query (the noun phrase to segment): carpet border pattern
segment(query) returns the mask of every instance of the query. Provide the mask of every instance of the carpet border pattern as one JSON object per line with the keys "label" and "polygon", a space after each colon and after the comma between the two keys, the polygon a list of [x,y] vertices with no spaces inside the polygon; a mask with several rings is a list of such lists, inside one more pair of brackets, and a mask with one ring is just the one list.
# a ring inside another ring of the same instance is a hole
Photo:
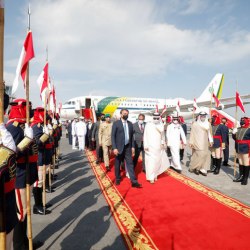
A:
{"label": "carpet border pattern", "polygon": [[95,175],[96,175],[98,183],[108,204],[119,229],[120,229],[122,235],[129,249],[133,249],[140,250],[138,249],[149,250],[158,249],[151,238],[147,233],[145,229],[138,220],[122,196],[113,184],[109,177],[104,170],[100,165],[95,163],[96,157],[93,152],[86,150],[86,155],[92,168]]}
{"label": "carpet border pattern", "polygon": [[250,207],[246,205],[245,205],[238,201],[221,193],[209,188],[194,180],[189,178],[188,177],[175,172],[174,170],[169,170],[165,173],[172,177],[190,187],[196,190],[224,205],[243,215],[248,218],[250,218]]}

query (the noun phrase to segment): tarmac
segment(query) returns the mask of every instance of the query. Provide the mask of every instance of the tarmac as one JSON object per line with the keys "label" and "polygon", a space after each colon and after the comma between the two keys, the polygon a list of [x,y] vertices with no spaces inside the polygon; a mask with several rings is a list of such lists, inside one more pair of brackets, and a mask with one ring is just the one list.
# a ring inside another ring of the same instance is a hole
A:
{"label": "tarmac", "polygon": [[[43,241],[44,245],[40,249],[49,249],[58,250],[62,249],[69,250],[85,250],[118,249],[120,250],[127,249],[116,223],[113,218],[93,172],[83,151],[72,150],[64,134],[61,140],[61,147],[62,159],[60,162],[59,167],[55,172],[58,176],[57,180],[52,183],[56,191],[52,193],[47,193],[47,201],[53,205],[50,209],[53,213],[46,215],[36,215],[32,214],[33,236],[33,240]],[[239,183],[235,183],[231,180],[234,178],[233,155],[230,155],[229,167],[222,167],[219,175],[208,174],[208,176],[196,175],[187,171],[190,160],[190,149],[186,147],[182,174],[183,174],[211,188],[236,199],[247,205],[250,205],[250,181],[248,186],[243,186]],[[234,153],[233,147],[234,145],[233,140],[230,139],[230,153]]]}

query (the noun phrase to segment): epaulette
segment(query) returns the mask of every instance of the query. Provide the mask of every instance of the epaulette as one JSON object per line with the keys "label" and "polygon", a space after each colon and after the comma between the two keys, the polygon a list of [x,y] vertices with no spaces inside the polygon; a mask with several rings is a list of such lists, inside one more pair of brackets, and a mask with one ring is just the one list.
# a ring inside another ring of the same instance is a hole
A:
{"label": "epaulette", "polygon": [[13,126],[17,127],[19,123],[20,122],[14,121],[13,124]]}

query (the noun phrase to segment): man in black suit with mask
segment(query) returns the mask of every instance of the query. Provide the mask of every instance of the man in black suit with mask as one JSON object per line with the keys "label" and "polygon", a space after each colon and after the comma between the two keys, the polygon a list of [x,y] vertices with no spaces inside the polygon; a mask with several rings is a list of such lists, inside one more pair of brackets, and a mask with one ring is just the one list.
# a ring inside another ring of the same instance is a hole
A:
{"label": "man in black suit with mask", "polygon": [[144,131],[146,124],[144,120],[145,120],[145,115],[143,114],[139,114],[138,118],[138,122],[137,122],[133,124],[133,128],[135,144],[135,155],[133,161],[134,165],[134,169],[136,166],[141,152],[142,154],[142,171],[145,172],[145,153],[143,143],[143,139]]}
{"label": "man in black suit with mask", "polygon": [[128,120],[127,121],[129,112],[127,109],[123,109],[120,111],[121,117],[121,119],[114,122],[112,128],[112,144],[113,152],[115,155],[115,167],[116,185],[120,185],[121,178],[120,173],[120,166],[121,162],[125,159],[126,168],[129,175],[131,181],[132,187],[139,188],[143,187],[138,182],[135,176],[134,167],[133,165],[132,154],[134,154],[134,143],[133,128],[133,124],[129,121]]}

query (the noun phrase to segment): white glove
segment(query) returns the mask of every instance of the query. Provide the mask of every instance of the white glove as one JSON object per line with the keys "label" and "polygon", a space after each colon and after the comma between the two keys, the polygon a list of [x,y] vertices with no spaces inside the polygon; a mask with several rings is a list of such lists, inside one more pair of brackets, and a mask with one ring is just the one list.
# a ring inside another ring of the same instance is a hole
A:
{"label": "white glove", "polygon": [[52,130],[53,128],[51,124],[48,124],[47,126],[48,130]]}
{"label": "white glove", "polygon": [[4,130],[5,132],[6,128],[4,123],[1,123],[0,126],[0,131],[3,131]]}
{"label": "white glove", "polygon": [[47,126],[44,126],[43,129],[43,133],[47,134],[48,136],[49,134],[49,130]]}
{"label": "white glove", "polygon": [[24,135],[30,138],[31,139],[35,138],[34,137],[32,128],[30,126],[29,127],[27,123],[25,123]]}
{"label": "white glove", "polygon": [[237,128],[234,128],[232,132],[234,134],[238,133],[237,132]]}
{"label": "white glove", "polygon": [[53,124],[58,125],[58,123],[56,119],[53,119],[52,122]]}

